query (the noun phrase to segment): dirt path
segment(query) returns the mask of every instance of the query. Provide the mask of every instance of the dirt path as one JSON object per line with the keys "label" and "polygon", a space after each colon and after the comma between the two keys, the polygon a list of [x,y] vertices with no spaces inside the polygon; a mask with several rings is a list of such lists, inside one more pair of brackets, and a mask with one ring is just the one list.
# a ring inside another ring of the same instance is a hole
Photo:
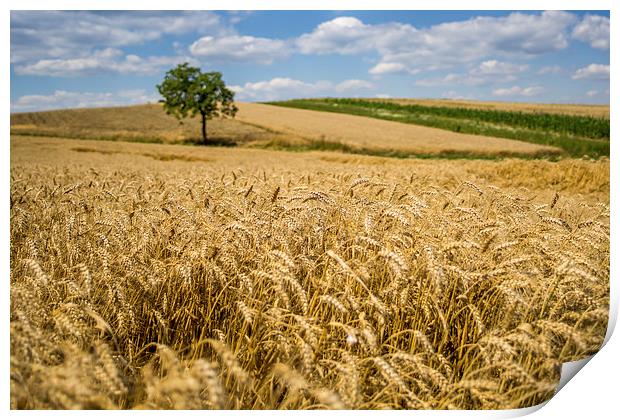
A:
{"label": "dirt path", "polygon": [[252,103],[237,103],[239,110],[236,118],[241,121],[284,133],[311,139],[324,139],[330,141],[336,141],[360,147],[390,149],[415,153],[435,153],[449,151],[481,153],[497,153],[506,152],[532,154],[543,151],[556,151],[560,149],[515,140],[456,133],[439,129],[351,115],[288,108]]}

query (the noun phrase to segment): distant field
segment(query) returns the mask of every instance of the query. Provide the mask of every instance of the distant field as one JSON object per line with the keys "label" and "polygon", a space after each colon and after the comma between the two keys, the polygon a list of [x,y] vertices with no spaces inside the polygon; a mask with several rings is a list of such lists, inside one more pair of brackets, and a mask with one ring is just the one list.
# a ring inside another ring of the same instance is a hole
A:
{"label": "distant field", "polygon": [[545,156],[556,156],[561,152],[557,148],[501,138],[457,133],[439,129],[355,115],[347,115],[302,109],[288,109],[271,105],[240,103],[238,119],[243,122],[255,123],[274,131],[299,136],[308,139],[323,141],[329,147],[339,150],[338,145],[343,145],[345,150],[364,152],[372,155],[373,151],[382,150],[384,155],[406,156],[413,155],[420,157],[437,155],[459,157],[504,156],[536,157]]}
{"label": "distant field", "polygon": [[327,99],[303,99],[268,103],[272,105],[301,109],[354,115],[399,122],[415,125],[439,128],[459,133],[465,133],[500,138],[519,140],[537,144],[559,147],[572,156],[609,156],[609,147],[610,126],[609,119],[605,118],[566,114],[514,111],[495,109],[482,109],[470,106],[464,107],[411,104],[373,100],[325,98]]}
{"label": "distant field", "polygon": [[[203,142],[200,136],[200,120],[196,118],[187,118],[180,123],[176,118],[166,114],[160,104],[147,104],[123,107],[72,109],[11,114],[11,134],[44,136],[99,140],[118,140],[149,143],[191,144]],[[279,135],[256,126],[231,119],[214,119],[208,121],[207,126],[210,141],[214,144],[231,145],[271,141]]]}
{"label": "distant field", "polygon": [[396,103],[402,105],[415,105],[449,107],[493,110],[514,111],[536,113],[546,113],[596,117],[609,119],[610,115],[610,109],[609,105],[560,104],[547,104],[533,103],[511,102],[489,101],[460,100],[452,99],[420,99],[398,98],[368,98],[367,101]]}
{"label": "distant field", "polygon": [[[192,143],[201,142],[200,133],[200,122],[198,118],[188,118],[181,123],[175,118],[166,114],[159,103],[124,107],[74,109],[11,114],[11,133],[22,135],[39,135],[69,138],[113,140],[154,143]],[[217,144],[240,144],[273,140],[274,134],[258,127],[232,120],[215,119],[208,121],[208,131],[211,141]]]}
{"label": "distant field", "polygon": [[[458,133],[433,128],[357,116],[285,108],[260,104],[238,103],[239,113],[235,119],[215,119],[208,122],[208,132],[212,144],[302,151],[329,150],[348,153],[396,157],[493,158],[502,157],[557,157],[562,151],[556,148],[519,141]],[[199,142],[200,125],[198,119],[190,119],[181,124],[171,116],[166,115],[159,104],[126,107],[67,110],[18,114],[11,115],[11,134],[45,136],[81,139],[119,140],[152,143],[170,143],[193,144]]]}

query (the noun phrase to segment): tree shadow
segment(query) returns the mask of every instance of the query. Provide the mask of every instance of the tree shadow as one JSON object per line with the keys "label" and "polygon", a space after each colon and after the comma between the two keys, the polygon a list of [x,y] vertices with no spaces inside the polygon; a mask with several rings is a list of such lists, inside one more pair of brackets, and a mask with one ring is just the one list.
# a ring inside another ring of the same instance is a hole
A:
{"label": "tree shadow", "polygon": [[238,145],[238,144],[234,139],[226,137],[209,137],[207,140],[207,144],[205,144],[202,138],[190,138],[183,140],[182,144],[188,145],[203,146],[226,147],[234,147]]}

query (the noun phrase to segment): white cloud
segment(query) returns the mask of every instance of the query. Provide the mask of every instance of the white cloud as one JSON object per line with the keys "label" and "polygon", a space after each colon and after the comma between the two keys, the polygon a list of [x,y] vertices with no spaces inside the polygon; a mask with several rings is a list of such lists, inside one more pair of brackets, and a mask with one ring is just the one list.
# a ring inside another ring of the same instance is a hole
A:
{"label": "white cloud", "polygon": [[351,80],[346,80],[336,85],[333,89],[337,92],[345,92],[352,91],[373,89],[374,85],[370,82],[364,80],[354,79],[349,79]]}
{"label": "white cloud", "polygon": [[465,83],[467,76],[451,73],[443,77],[439,77],[420,79],[416,80],[415,85],[423,87],[431,87]]}
{"label": "white cloud", "polygon": [[589,90],[585,93],[585,97],[589,98],[591,100],[595,103],[608,103],[609,99],[609,91],[608,89],[604,90],[598,90],[592,89],[594,90]]}
{"label": "white cloud", "polygon": [[594,15],[586,15],[574,28],[572,32],[572,37],[581,41],[589,43],[593,48],[602,49],[609,49],[610,43],[610,19],[604,16]]}
{"label": "white cloud", "polygon": [[20,112],[35,111],[68,108],[78,108],[127,105],[138,104],[157,101],[160,97],[154,93],[149,93],[145,90],[141,89],[135,90],[123,90],[116,92],[74,92],[59,90],[49,95],[25,95],[20,97],[13,103],[11,103],[11,112]]}
{"label": "white cloud", "polygon": [[576,80],[580,79],[601,80],[609,80],[610,72],[610,65],[596,64],[594,63],[579,69],[572,75],[572,79]]}
{"label": "white cloud", "polygon": [[520,96],[529,97],[536,96],[544,92],[543,88],[539,86],[532,86],[523,88],[518,86],[513,86],[509,88],[502,88],[496,89],[492,91],[493,96]]}
{"label": "white cloud", "polygon": [[445,68],[464,63],[469,63],[492,56],[528,58],[533,56],[563,49],[568,46],[568,28],[575,19],[574,15],[563,12],[544,12],[540,14],[531,14],[513,13],[505,17],[477,17],[470,20],[440,24],[416,32],[415,36],[400,40],[381,53],[382,57],[380,62],[401,63],[409,69],[422,69],[429,70]]}
{"label": "white cloud", "polygon": [[373,84],[367,81],[355,79],[346,80],[336,84],[332,82],[323,80],[311,83],[289,78],[275,78],[267,81],[251,82],[246,83],[242,86],[231,86],[230,89],[236,92],[236,97],[241,100],[266,101],[303,97],[318,96],[329,96],[336,92],[356,95],[360,91],[366,91],[374,88]]}
{"label": "white cloud", "polygon": [[458,100],[471,100],[475,98],[472,96],[466,95],[462,95],[455,91],[451,90],[452,91],[447,91],[442,93],[441,97],[445,99]]}
{"label": "white cloud", "polygon": [[253,11],[247,10],[243,10],[239,11],[229,10],[228,12],[227,10],[228,17],[228,21],[232,24],[237,24],[244,20],[252,14],[255,12]]}
{"label": "white cloud", "polygon": [[119,49],[107,48],[103,50],[95,51],[91,55],[77,58],[57,59],[44,59],[30,64],[16,65],[15,72],[19,75],[36,75],[65,77],[84,76],[111,72],[125,74],[154,74],[160,71],[184,62],[196,63],[192,58],[176,56],[152,56],[143,58],[133,54],[126,55]]}
{"label": "white cloud", "polygon": [[407,71],[407,67],[404,64],[400,63],[381,62],[376,65],[369,70],[369,73],[375,75],[387,74],[398,73],[402,73]]}
{"label": "white cloud", "polygon": [[89,55],[93,49],[114,48],[140,44],[158,39],[167,34],[181,34],[195,32],[202,34],[214,34],[223,35],[230,31],[221,24],[219,16],[211,11],[164,12],[148,11],[103,11],[11,11],[11,63],[18,63],[47,59],[73,58]]}
{"label": "white cloud", "polygon": [[431,78],[419,79],[414,83],[418,86],[426,87],[443,86],[458,84],[464,85],[477,86],[488,84],[514,82],[517,78],[516,74],[521,73],[528,70],[528,65],[517,64],[495,60],[487,60],[472,68],[465,74],[450,73],[445,76]]}
{"label": "white cloud", "polygon": [[317,26],[312,33],[301,35],[296,42],[298,48],[301,53],[308,54],[355,54],[376,49],[386,35],[391,35],[394,30],[400,28],[408,28],[415,32],[415,29],[409,25],[396,25],[392,24],[372,25],[367,25],[355,17],[339,17],[332,20],[324,22]]}
{"label": "white cloud", "polygon": [[289,78],[275,78],[267,81],[248,82],[241,86],[230,86],[231,90],[235,91],[238,99],[255,100],[267,100],[267,101],[286,98],[291,98],[296,96],[313,95],[323,89],[332,87],[331,82],[325,82],[307,83],[302,81]]}
{"label": "white cloud", "polygon": [[194,56],[206,57],[219,62],[255,62],[265,64],[270,64],[276,59],[287,57],[290,53],[290,49],[286,42],[278,39],[261,38],[250,36],[243,36],[233,35],[219,38],[208,36],[201,38],[193,43],[190,47],[190,51]]}
{"label": "white cloud", "polygon": [[551,66],[545,66],[539,69],[537,73],[540,75],[551,74],[558,74],[562,72],[563,70],[561,66],[557,65],[553,65]]}
{"label": "white cloud", "polygon": [[516,64],[494,60],[489,60],[483,62],[479,65],[471,70],[469,74],[476,75],[492,75],[501,76],[510,75],[528,70],[529,66],[522,64]]}
{"label": "white cloud", "polygon": [[372,25],[353,17],[340,17],[320,24],[310,33],[300,36],[296,43],[300,52],[306,54],[355,54],[373,51],[381,56],[379,61],[369,72],[376,75],[399,72],[413,72],[446,68],[454,65],[473,62],[492,56],[519,57],[526,58],[566,48],[568,44],[570,26],[575,22],[576,18],[574,14],[556,11],[549,11],[538,14],[513,13],[503,17],[476,17],[468,20],[438,24],[422,30],[408,24],[392,23]]}

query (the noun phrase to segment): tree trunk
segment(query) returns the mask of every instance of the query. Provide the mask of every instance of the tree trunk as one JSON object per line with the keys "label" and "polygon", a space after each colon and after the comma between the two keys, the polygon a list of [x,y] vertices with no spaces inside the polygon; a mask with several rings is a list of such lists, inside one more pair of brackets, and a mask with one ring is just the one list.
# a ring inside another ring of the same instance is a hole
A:
{"label": "tree trunk", "polygon": [[208,143],[206,125],[206,113],[202,112],[201,111],[202,123],[202,136],[204,145],[207,145]]}

